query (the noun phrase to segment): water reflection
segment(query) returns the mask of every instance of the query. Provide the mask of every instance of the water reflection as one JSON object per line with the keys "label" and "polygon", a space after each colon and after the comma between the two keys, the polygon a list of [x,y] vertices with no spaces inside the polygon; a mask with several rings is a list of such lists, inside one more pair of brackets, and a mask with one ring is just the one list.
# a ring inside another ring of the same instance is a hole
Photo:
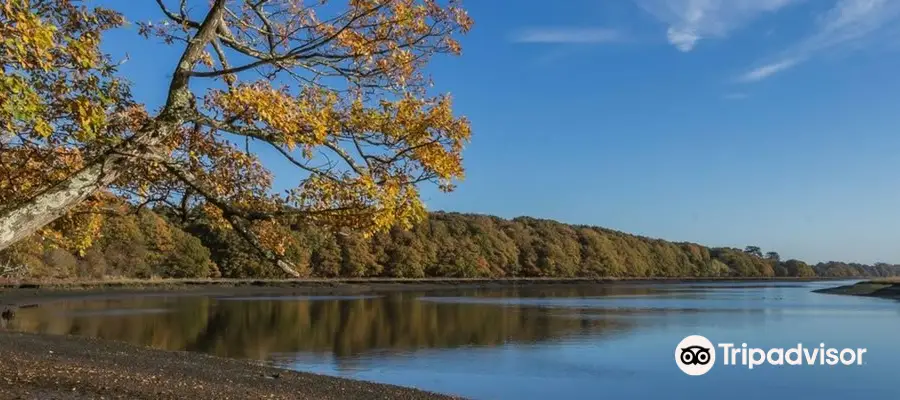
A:
{"label": "water reflection", "polygon": [[598,392],[609,398],[664,398],[697,400],[697,379],[686,379],[672,361],[672,347],[686,335],[703,334],[715,342],[735,343],[750,342],[763,347],[784,347],[804,343],[828,343],[840,347],[867,347],[870,357],[861,368],[774,368],[754,370],[715,367],[703,384],[709,394],[727,393],[733,399],[782,398],[895,398],[896,356],[900,349],[895,333],[900,329],[900,303],[888,300],[816,294],[810,290],[840,283],[752,283],[742,284],[659,284],[515,288],[404,293],[375,296],[266,296],[219,297],[155,295],[121,299],[107,297],[65,301],[18,310],[14,319],[5,322],[13,329],[60,334],[78,334],[125,341],[167,349],[200,351],[222,356],[263,360],[280,367],[408,386],[480,399],[596,398]]}
{"label": "water reflection", "polygon": [[[129,342],[163,349],[198,351],[226,357],[272,360],[276,354],[282,359],[285,353],[312,353],[347,359],[374,352],[403,351],[431,348],[452,348],[464,346],[494,346],[512,343],[536,343],[574,335],[612,334],[628,329],[630,322],[582,315],[576,309],[566,318],[560,318],[557,312],[523,304],[500,307],[492,304],[471,304],[445,303],[420,300],[421,294],[402,293],[383,296],[333,296],[216,298],[204,297],[146,297],[58,302],[22,310],[10,324],[11,329],[56,334],[74,334]],[[567,291],[552,289],[548,291],[471,291],[464,294],[486,299],[525,295],[534,297],[577,296],[584,293],[574,288]]]}

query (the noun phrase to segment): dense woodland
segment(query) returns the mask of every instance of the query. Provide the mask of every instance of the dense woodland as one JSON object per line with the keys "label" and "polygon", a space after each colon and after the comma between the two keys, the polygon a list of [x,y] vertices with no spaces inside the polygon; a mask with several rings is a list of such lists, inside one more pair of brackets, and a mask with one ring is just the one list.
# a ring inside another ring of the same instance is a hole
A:
{"label": "dense woodland", "polygon": [[[396,0],[388,2],[351,1],[342,8],[321,2],[272,1],[260,2],[214,0],[190,10],[171,1],[159,0],[154,11],[131,22],[117,11],[70,0],[7,0],[0,9],[0,36],[23,39],[0,41],[0,251],[0,279],[71,279],[228,277],[676,277],[873,276],[898,275],[900,267],[883,264],[872,266],[832,262],[813,266],[750,246],[743,249],[719,248],[640,237],[606,229],[528,218],[506,220],[488,216],[425,212],[418,186],[429,184],[450,192],[464,175],[462,153],[472,136],[469,120],[453,112],[452,99],[424,73],[431,58],[462,54],[459,39],[474,23],[457,1]],[[104,33],[131,23],[139,28],[129,44],[137,48],[146,38],[168,44],[181,56],[173,61],[162,108],[155,112],[130,94],[129,80],[118,73],[122,55],[103,54],[101,43]],[[280,160],[296,167],[290,173],[299,183],[283,192],[273,190],[274,175],[263,162],[278,158],[259,149],[275,150]]]}
{"label": "dense woodland", "polygon": [[[491,216],[436,212],[410,229],[394,229],[368,237],[307,226],[293,226],[284,253],[304,277],[395,277],[406,278],[439,277],[469,278],[478,277],[766,277],[847,277],[900,275],[900,266],[884,264],[868,265],[831,262],[812,265],[796,260],[781,260],[776,252],[763,253],[759,247],[733,248],[710,248],[691,243],[678,243],[632,235],[604,228],[565,224],[553,221],[524,217],[508,220]],[[228,278],[285,278],[283,272],[261,257],[234,231],[214,229],[199,208],[187,213],[176,213],[174,208],[138,209],[105,218],[98,239],[80,251],[68,251],[56,244],[59,238],[32,236],[0,254],[0,268],[8,278],[52,279],[161,278],[223,277]]]}

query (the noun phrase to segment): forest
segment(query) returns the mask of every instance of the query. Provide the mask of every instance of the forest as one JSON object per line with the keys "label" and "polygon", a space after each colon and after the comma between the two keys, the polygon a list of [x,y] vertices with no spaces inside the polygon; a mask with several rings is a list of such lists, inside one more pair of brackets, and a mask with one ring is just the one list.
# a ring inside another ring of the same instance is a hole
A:
{"label": "forest", "polygon": [[[408,278],[441,277],[464,278],[557,277],[625,278],[662,277],[879,277],[900,275],[900,265],[830,262],[811,265],[799,260],[781,260],[777,252],[764,252],[757,246],[739,248],[711,248],[692,243],[678,243],[633,235],[599,227],[565,224],[549,220],[521,217],[510,220],[485,215],[433,212],[410,229],[398,227],[366,236],[354,233],[302,225],[292,226],[282,252],[303,277],[335,278],[340,277],[385,277]],[[284,278],[285,273],[255,252],[250,245],[233,230],[216,229],[201,207],[182,214],[172,207],[138,208],[124,205],[129,211],[106,216],[98,227],[99,233],[89,246],[80,250],[68,250],[59,237],[34,235],[0,253],[0,269],[7,278],[64,280],[72,279],[147,278]]]}
{"label": "forest", "polygon": [[[433,58],[462,55],[460,40],[475,23],[457,1],[351,1],[344,7],[330,7],[323,2],[270,1],[265,4],[214,0],[194,10],[157,0],[158,9],[130,22],[121,11],[70,0],[9,0],[0,9],[0,37],[21,38],[0,43],[0,278],[18,280],[114,279],[118,278],[429,277],[846,277],[899,275],[900,267],[886,264],[867,265],[832,262],[811,265],[754,247],[715,248],[642,237],[606,229],[525,217],[508,220],[490,216],[426,211],[418,190],[426,184],[451,193],[465,175],[462,153],[473,137],[469,119],[455,112],[449,91],[432,81],[426,67]],[[136,49],[147,39],[170,47],[182,56],[170,64],[165,95],[148,103],[131,95],[131,76],[120,71],[123,54],[105,54],[101,39],[117,32]],[[274,189],[274,162],[293,166],[279,171],[298,182],[283,191]]]}

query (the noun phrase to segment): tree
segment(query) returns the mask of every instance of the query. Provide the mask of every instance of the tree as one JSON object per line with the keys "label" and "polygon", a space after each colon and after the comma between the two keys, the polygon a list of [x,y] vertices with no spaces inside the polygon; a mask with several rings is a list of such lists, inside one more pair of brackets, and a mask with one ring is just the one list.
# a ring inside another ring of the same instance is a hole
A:
{"label": "tree", "polygon": [[[419,238],[409,231],[398,229],[392,229],[389,236],[391,240],[389,245],[383,251],[385,258],[382,262],[384,266],[384,273],[390,277],[401,278],[420,278],[425,276],[425,270],[423,260],[425,252],[424,247]],[[446,276],[453,276],[451,271],[446,271]]]}
{"label": "tree", "polygon": [[780,257],[779,253],[772,251],[765,253],[765,258],[768,260],[776,262],[776,263],[780,261]]}
{"label": "tree", "polygon": [[342,234],[337,237],[338,244],[340,248],[341,257],[340,276],[349,277],[362,277],[370,275],[379,271],[375,257],[371,252],[370,244],[367,240],[356,235],[348,234]]}
{"label": "tree", "polygon": [[745,253],[761,258],[763,257],[760,247],[756,246],[747,246],[744,251]]}
{"label": "tree", "polygon": [[207,248],[203,246],[200,240],[181,231],[173,231],[174,243],[174,247],[165,256],[156,272],[159,275],[166,278],[191,278],[217,276],[218,270],[214,263],[210,259],[210,252]]}
{"label": "tree", "polygon": [[617,276],[618,272],[613,269],[612,255],[616,254],[608,239],[598,232],[589,228],[580,228],[578,231],[582,249],[581,260],[582,258],[582,275],[597,277],[608,277]]}
{"label": "tree", "polygon": [[804,262],[794,259],[783,262],[785,268],[787,272],[787,276],[798,277],[810,277],[815,276],[815,272],[809,265]]}
{"label": "tree", "polygon": [[141,278],[149,278],[152,274],[151,266],[148,262],[159,257],[151,255],[151,248],[154,244],[148,244],[146,236],[142,230],[137,217],[133,215],[120,218],[111,218],[107,220],[103,227],[101,238],[92,246],[103,250],[107,266],[106,273],[115,276],[131,276]]}
{"label": "tree", "polygon": [[789,276],[789,272],[783,263],[777,263],[779,264],[775,265],[773,269],[775,273],[775,276],[780,277],[784,277]]}
{"label": "tree", "polygon": [[[434,55],[461,52],[455,37],[473,24],[455,0],[352,0],[344,9],[324,2],[299,2],[292,0],[213,0],[208,7],[188,11],[183,0],[178,8],[170,8],[166,0],[157,0],[164,23],[138,23],[141,34],[181,48],[162,109],[154,114],[132,99],[126,82],[117,76],[117,63],[99,50],[102,33],[125,23],[121,15],[111,9],[78,7],[76,0],[7,0],[0,9],[0,37],[22,39],[0,41],[0,167],[8,177],[0,183],[0,251],[37,231],[53,231],[68,226],[98,226],[96,210],[104,193],[139,203],[183,204],[182,209],[204,208],[214,228],[235,231],[257,254],[291,275],[300,275],[284,255],[292,236],[284,234],[284,227],[300,223],[353,228],[365,235],[397,225],[406,227],[425,215],[416,185],[431,181],[447,192],[463,174],[461,152],[471,133],[467,119],[454,116],[449,96],[430,96],[423,68]],[[283,194],[273,194],[271,175],[255,152],[269,146],[297,169],[299,185]],[[99,229],[87,229],[75,245],[87,249]]]}
{"label": "tree", "polygon": [[334,236],[330,235],[320,235],[312,251],[310,258],[310,262],[314,275],[322,277],[336,277],[341,275],[342,257],[341,250],[338,245]]}

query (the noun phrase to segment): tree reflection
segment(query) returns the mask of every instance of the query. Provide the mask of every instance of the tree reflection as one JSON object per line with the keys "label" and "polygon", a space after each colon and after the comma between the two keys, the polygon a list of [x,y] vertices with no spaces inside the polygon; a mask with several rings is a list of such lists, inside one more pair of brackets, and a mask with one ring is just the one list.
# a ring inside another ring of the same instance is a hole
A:
{"label": "tree reflection", "polygon": [[[56,334],[74,334],[129,342],[163,349],[199,351],[219,356],[265,360],[287,353],[311,353],[331,355],[339,359],[354,358],[372,352],[406,351],[430,348],[451,348],[463,346],[495,346],[510,343],[535,343],[577,334],[612,333],[627,328],[626,322],[616,319],[581,317],[577,314],[560,315],[560,311],[521,305],[470,304],[419,301],[413,293],[396,293],[384,297],[334,300],[289,299],[233,300],[204,297],[150,297],[62,302],[22,310],[10,324],[11,329]],[[519,293],[487,292],[471,292],[466,295],[514,295]],[[554,289],[553,296],[585,294]]]}

